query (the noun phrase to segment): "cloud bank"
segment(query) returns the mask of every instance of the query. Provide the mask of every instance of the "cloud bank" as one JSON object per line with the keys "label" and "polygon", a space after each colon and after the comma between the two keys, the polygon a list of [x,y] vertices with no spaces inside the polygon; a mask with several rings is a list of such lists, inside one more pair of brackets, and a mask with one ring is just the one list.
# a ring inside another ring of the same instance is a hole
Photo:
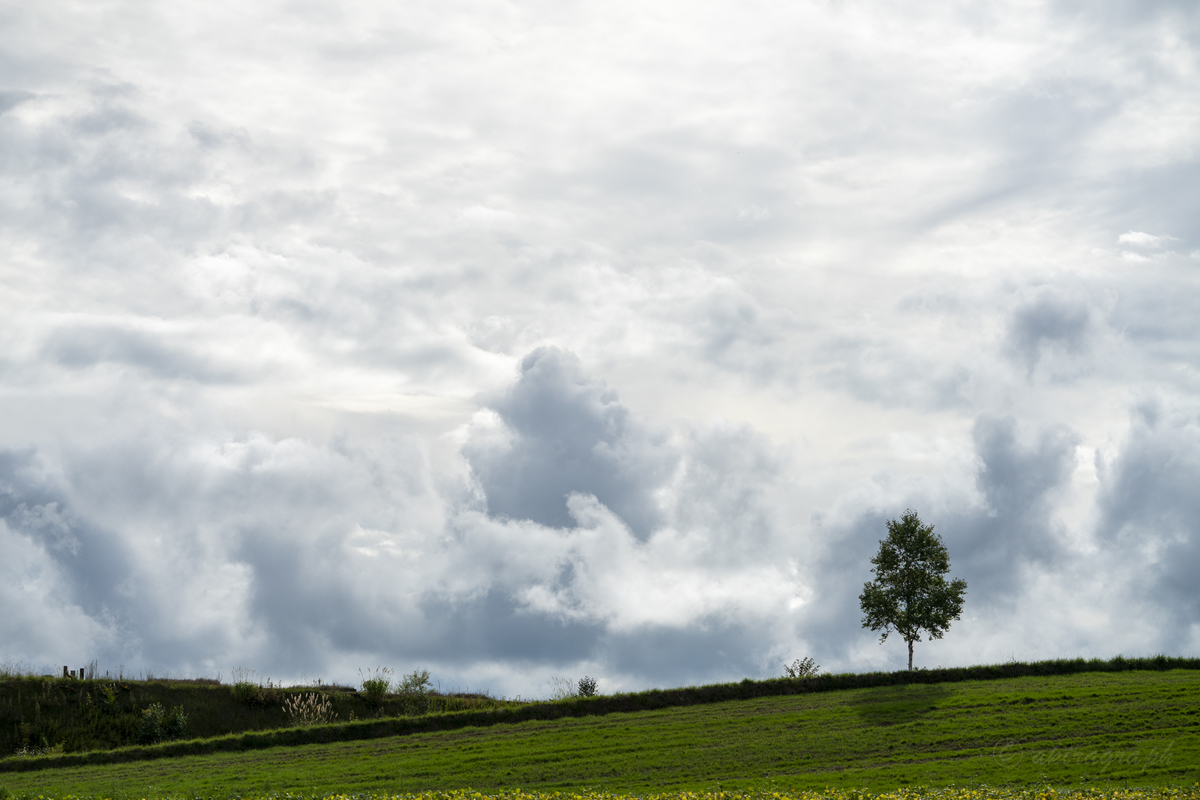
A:
{"label": "cloud bank", "polygon": [[213,675],[241,665],[278,677],[350,681],[364,666],[429,667],[444,687],[539,695],[550,675],[597,676],[604,690],[772,675],[803,654],[832,669],[898,668],[906,655],[861,629],[857,600],[886,521],[913,507],[945,537],[956,573],[969,581],[966,612],[944,640],[917,646],[921,665],[1157,651],[1194,654],[1200,640],[1197,425],[1200,13],[1188,3],[855,3],[517,6],[467,0],[430,7],[335,3],[7,5],[0,54],[0,578],[4,658],[38,668],[71,662]]}

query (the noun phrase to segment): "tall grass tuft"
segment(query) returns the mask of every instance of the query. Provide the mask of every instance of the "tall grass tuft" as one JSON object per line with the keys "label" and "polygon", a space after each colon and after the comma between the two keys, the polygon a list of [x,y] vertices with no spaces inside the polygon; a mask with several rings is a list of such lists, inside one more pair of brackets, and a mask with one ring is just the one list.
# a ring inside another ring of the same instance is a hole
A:
{"label": "tall grass tuft", "polygon": [[550,694],[548,700],[555,701],[570,699],[578,696],[574,682],[570,679],[551,676],[548,682],[551,688]]}
{"label": "tall grass tuft", "polygon": [[332,702],[321,693],[306,693],[286,698],[283,703],[283,710],[287,714],[291,727],[309,727],[315,725],[328,724],[334,721],[337,716],[333,711]]}
{"label": "tall grass tuft", "polygon": [[231,673],[233,682],[231,691],[235,699],[248,706],[264,707],[275,704],[281,700],[280,686],[276,686],[268,677],[265,686],[261,680],[255,681],[256,671],[236,666]]}

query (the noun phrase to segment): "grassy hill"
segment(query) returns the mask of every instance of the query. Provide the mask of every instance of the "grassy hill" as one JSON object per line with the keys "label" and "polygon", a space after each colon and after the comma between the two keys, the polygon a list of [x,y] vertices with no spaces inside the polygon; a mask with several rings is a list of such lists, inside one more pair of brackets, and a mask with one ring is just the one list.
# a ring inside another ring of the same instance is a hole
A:
{"label": "grassy hill", "polygon": [[517,787],[544,790],[590,787],[622,792],[674,789],[868,787],[874,791],[916,784],[943,786],[954,784],[1106,786],[1188,784],[1200,779],[1200,670],[1108,672],[979,681],[902,684],[727,701],[640,711],[463,728],[365,740],[147,760],[96,766],[64,766],[37,771],[0,773],[0,785],[15,794],[132,796],[221,796],[275,792],[320,793],[403,792],[470,787],[490,791]]}

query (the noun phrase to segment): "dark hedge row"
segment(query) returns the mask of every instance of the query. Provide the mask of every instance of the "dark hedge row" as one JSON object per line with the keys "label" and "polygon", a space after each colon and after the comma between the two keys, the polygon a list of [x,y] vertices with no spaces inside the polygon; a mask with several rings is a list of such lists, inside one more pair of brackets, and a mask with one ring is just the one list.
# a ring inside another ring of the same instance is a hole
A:
{"label": "dark hedge row", "polygon": [[1200,659],[1157,656],[1149,658],[1075,659],[882,673],[832,674],[800,679],[781,678],[693,687],[571,699],[486,710],[379,719],[312,727],[256,731],[211,738],[113,750],[32,758],[0,759],[0,772],[114,763],[188,755],[260,749],[272,747],[369,739],[465,728],[678,707],[735,700],[911,684],[929,684],[1097,672],[1188,670],[1200,670]]}

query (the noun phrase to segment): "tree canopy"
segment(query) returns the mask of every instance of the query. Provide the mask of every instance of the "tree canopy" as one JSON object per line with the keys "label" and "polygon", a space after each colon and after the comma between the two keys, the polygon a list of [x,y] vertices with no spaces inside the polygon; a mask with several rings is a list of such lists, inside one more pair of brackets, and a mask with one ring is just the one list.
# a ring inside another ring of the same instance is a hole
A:
{"label": "tree canopy", "polygon": [[967,583],[962,579],[945,580],[951,566],[947,549],[932,525],[923,525],[915,511],[908,509],[900,519],[887,522],[888,535],[871,561],[875,578],[864,586],[859,602],[864,613],[863,627],[882,632],[880,643],[894,630],[908,644],[908,669],[912,671],[913,643],[919,640],[922,632],[928,633],[930,640],[942,638],[953,620],[960,619]]}

